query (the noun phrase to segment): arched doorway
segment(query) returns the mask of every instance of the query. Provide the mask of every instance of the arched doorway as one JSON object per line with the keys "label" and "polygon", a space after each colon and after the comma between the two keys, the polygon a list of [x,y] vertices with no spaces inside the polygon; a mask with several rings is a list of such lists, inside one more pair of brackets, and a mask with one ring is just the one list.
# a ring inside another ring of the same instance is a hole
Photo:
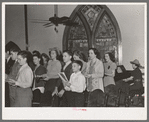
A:
{"label": "arched doorway", "polygon": [[70,17],[74,22],[78,22],[79,24],[79,26],[66,26],[64,31],[63,40],[63,50],[67,49],[74,50],[78,50],[83,51],[86,56],[88,55],[88,49],[92,47],[93,47],[97,48],[100,52],[102,60],[104,57],[104,53],[108,51],[113,51],[111,52],[115,55],[116,61],[119,64],[123,63],[122,62],[122,52],[121,39],[121,35],[119,27],[117,22],[114,16],[107,6],[103,5],[78,5],[74,10],[71,15]]}

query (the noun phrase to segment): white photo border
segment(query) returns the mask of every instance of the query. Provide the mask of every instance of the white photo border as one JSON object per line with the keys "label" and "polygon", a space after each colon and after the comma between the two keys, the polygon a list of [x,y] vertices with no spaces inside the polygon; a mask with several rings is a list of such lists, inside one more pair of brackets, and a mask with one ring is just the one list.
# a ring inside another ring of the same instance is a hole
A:
{"label": "white photo border", "polygon": [[[147,88],[145,87],[145,98],[146,96],[145,102],[145,106],[141,108],[138,107],[134,108],[121,107],[115,108],[108,107],[94,108],[89,108],[85,107],[81,108],[68,108],[56,107],[52,108],[48,107],[37,108],[31,107],[33,108],[13,108],[5,107],[4,93],[5,85],[5,75],[3,71],[2,73],[2,119],[5,120],[146,120],[147,118]],[[91,4],[110,5],[144,5],[144,30],[145,34],[144,32],[145,41],[144,45],[145,49],[145,76],[145,86],[148,86],[147,85],[147,3],[142,3],[138,2],[134,3],[128,3],[108,2],[104,3],[104,2],[77,2],[74,3],[70,2],[3,2],[2,5],[2,71],[6,70],[5,69],[5,52],[4,54],[5,48],[5,6],[8,5],[25,5],[23,4],[32,5],[51,5],[55,4],[62,5],[62,4],[69,5],[78,4],[76,5],[87,4]]]}

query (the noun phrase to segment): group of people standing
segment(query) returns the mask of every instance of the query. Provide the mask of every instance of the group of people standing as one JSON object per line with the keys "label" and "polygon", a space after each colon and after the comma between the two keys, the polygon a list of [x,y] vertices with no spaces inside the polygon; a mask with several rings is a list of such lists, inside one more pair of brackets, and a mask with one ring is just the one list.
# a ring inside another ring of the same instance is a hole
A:
{"label": "group of people standing", "polygon": [[[101,97],[99,93],[104,93],[105,87],[111,84],[115,85],[114,77],[116,68],[117,68],[114,57],[111,52],[105,53],[104,62],[101,61],[99,51],[95,48],[90,48],[88,51],[88,55],[89,57],[87,63],[83,59],[83,53],[77,50],[73,52],[66,50],[62,52],[57,48],[52,48],[49,52],[49,56],[45,54],[42,54],[38,51],[33,51],[32,54],[27,51],[21,51],[18,49],[13,48],[5,54],[10,54],[11,58],[14,62],[11,68],[7,66],[5,67],[11,70],[10,71],[6,76],[6,81],[9,85],[9,89],[10,107],[31,107],[33,104],[39,106],[44,106],[67,107],[85,107],[85,103],[87,107],[98,106],[100,103],[95,104],[96,98]],[[57,73],[64,72],[68,80],[68,82],[61,79]]]}

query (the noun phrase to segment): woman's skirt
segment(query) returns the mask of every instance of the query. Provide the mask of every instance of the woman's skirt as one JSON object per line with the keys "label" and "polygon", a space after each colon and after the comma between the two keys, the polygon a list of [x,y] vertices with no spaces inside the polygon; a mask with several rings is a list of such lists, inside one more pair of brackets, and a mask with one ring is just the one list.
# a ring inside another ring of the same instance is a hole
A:
{"label": "woman's skirt", "polygon": [[105,76],[104,79],[104,87],[105,87],[112,84],[115,85],[115,83],[114,78],[109,76]]}
{"label": "woman's skirt", "polygon": [[49,91],[52,92],[53,92],[57,84],[58,78],[56,79],[48,79],[50,80],[46,81],[45,88],[45,92]]}
{"label": "woman's skirt", "polygon": [[40,106],[52,106],[52,98],[53,98],[52,94],[54,90],[57,85],[57,83],[58,79],[51,79],[47,81],[46,81],[44,94],[41,96],[41,103],[42,105]]}

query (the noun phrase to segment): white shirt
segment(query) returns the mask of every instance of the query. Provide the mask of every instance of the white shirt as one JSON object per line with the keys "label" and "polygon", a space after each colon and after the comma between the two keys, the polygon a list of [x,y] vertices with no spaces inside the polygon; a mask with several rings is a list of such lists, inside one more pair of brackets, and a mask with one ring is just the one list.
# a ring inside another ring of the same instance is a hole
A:
{"label": "white shirt", "polygon": [[23,65],[22,66],[19,71],[17,77],[18,75],[18,79],[17,80],[16,85],[21,87],[24,88],[28,88],[32,86],[33,78],[33,73],[31,69],[28,65],[27,63]]}
{"label": "white shirt", "polygon": [[70,87],[66,87],[64,88],[68,91],[72,90],[70,91],[81,93],[85,90],[86,86],[86,81],[84,75],[80,72],[76,73],[73,73],[71,74],[69,83],[71,84]]}
{"label": "white shirt", "polygon": [[10,56],[5,60],[8,62],[10,60],[11,56]]}

